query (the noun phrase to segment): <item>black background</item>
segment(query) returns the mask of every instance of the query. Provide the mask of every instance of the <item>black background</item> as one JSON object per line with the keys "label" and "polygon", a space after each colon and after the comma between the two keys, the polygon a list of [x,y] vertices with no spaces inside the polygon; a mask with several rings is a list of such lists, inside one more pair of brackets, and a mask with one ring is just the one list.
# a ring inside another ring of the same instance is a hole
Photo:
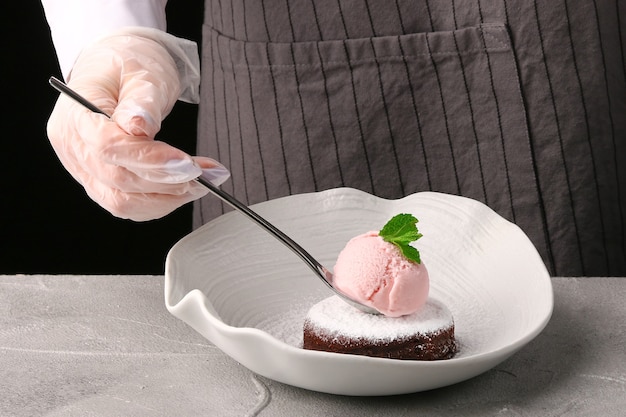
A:
{"label": "black background", "polygon": [[[2,123],[0,127],[2,164],[0,213],[2,244],[0,251],[0,274],[67,273],[94,274],[162,274],[167,252],[176,241],[191,231],[191,205],[186,205],[163,219],[138,223],[113,217],[88,198],[84,191],[61,166],[46,137],[46,122],[58,95],[47,83],[51,75],[61,77],[43,10],[39,1],[30,0],[23,2],[2,2],[0,15],[2,31]],[[165,122],[158,137],[194,155],[195,144],[197,106],[179,102]],[[187,0],[168,4],[168,30],[176,35],[199,41],[202,19],[202,0]]]}

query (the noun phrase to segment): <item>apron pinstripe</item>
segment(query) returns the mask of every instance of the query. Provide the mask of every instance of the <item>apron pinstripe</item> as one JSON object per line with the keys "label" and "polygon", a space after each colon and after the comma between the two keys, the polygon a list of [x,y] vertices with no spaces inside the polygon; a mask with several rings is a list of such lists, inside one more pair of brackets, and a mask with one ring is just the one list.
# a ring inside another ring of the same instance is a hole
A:
{"label": "apron pinstripe", "polygon": [[[626,7],[615,0],[499,0],[420,0],[206,0],[203,34],[203,71],[198,153],[215,157],[231,169],[232,179],[224,188],[249,204],[287,195],[349,185],[388,199],[426,190],[457,194],[480,200],[523,229],[537,247],[552,274],[563,276],[626,275],[626,83],[625,48],[621,24],[626,20]],[[227,210],[215,198],[196,202],[195,227]]]}

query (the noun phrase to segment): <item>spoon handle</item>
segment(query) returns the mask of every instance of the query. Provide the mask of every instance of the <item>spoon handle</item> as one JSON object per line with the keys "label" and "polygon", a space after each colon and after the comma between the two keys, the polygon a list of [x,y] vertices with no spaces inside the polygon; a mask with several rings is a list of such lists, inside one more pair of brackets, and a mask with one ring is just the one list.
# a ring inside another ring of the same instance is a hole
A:
{"label": "spoon handle", "polygon": [[201,176],[196,179],[199,183],[208,188],[210,192],[250,219],[268,232],[296,254],[318,275],[322,278],[323,282],[332,289],[335,290],[329,281],[332,281],[332,273],[323,266],[296,242],[262,217],[257,213],[229,194],[214,185],[206,179]]}

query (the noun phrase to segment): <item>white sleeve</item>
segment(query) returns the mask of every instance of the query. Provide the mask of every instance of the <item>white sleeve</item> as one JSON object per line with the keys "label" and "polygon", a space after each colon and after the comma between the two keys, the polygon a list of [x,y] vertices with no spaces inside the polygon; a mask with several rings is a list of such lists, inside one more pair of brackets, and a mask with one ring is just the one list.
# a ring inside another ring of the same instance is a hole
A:
{"label": "white sleeve", "polygon": [[50,29],[58,60],[64,77],[67,78],[76,59],[82,49],[94,40],[122,27],[147,27],[166,31],[166,22],[165,7],[168,0],[41,0]]}

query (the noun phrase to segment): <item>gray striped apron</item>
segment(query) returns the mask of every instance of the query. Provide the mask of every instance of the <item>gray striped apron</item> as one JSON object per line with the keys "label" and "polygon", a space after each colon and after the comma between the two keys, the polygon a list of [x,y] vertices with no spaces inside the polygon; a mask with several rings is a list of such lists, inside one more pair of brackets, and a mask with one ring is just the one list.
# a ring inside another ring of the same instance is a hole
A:
{"label": "gray striped apron", "polygon": [[[626,7],[615,0],[419,0],[206,0],[203,34],[202,75],[198,154],[213,156],[231,169],[232,179],[223,187],[248,204],[293,194],[344,186],[360,189],[384,198],[396,198],[426,190],[462,195],[481,201],[521,227],[535,244],[552,274],[560,276],[626,276],[626,72],[624,63]],[[229,210],[216,199],[201,199],[193,210],[195,227]]]}

